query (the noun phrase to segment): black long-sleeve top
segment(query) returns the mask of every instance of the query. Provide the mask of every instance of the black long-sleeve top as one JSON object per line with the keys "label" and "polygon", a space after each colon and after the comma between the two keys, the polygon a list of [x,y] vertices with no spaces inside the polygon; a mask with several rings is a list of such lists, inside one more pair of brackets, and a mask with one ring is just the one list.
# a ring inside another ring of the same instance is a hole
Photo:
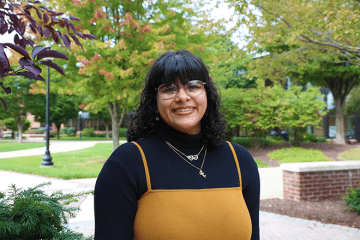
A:
{"label": "black long-sleeve top", "polygon": [[[178,156],[164,141],[167,141],[187,155],[198,153],[203,145],[202,140],[204,134],[190,135],[177,131],[167,125],[162,130],[154,136],[137,141],[144,151],[150,173],[152,189],[198,189],[239,187],[239,180],[236,165],[231,151],[226,141],[214,149],[208,149],[203,168],[206,178],[199,175],[199,170],[191,166]],[[133,239],[133,225],[137,209],[138,200],[147,190],[145,171],[141,155],[138,148],[132,143],[127,143],[122,145],[114,151],[104,165],[98,177],[95,187],[95,239]],[[244,199],[249,211],[252,223],[252,240],[259,240],[259,214],[260,180],[257,165],[248,151],[239,144],[232,143],[236,153],[240,166]],[[190,163],[200,168],[204,153],[204,149],[197,160]]]}

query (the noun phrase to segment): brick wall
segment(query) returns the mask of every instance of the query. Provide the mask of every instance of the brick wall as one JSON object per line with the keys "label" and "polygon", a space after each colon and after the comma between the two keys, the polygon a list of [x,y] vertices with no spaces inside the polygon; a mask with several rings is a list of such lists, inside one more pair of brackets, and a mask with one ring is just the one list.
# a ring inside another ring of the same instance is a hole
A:
{"label": "brick wall", "polygon": [[338,197],[347,192],[347,186],[360,187],[360,161],[341,161],[337,162],[328,162],[306,163],[302,163],[282,164],[281,167],[283,171],[283,195],[284,199],[289,199],[297,201],[304,201],[308,200],[315,201],[319,201],[325,199],[325,198]]}

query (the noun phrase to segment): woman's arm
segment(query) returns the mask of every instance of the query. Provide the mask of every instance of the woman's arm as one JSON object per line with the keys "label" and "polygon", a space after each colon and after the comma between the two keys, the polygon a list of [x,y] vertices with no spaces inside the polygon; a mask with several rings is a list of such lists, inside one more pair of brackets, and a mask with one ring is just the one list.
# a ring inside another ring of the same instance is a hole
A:
{"label": "woman's arm", "polygon": [[251,218],[252,226],[252,235],[251,240],[260,240],[259,233],[259,215],[260,193],[260,179],[257,165],[253,158],[247,149],[240,145],[235,143],[233,143],[234,148],[238,158],[242,177],[243,196],[247,206]]}
{"label": "woman's arm", "polygon": [[137,209],[137,201],[140,194],[139,187],[139,182],[138,172],[144,171],[139,164],[138,158],[142,159],[139,152],[134,144],[126,144],[126,146],[122,146],[115,151],[105,163],[97,179],[95,187],[94,205],[95,215],[95,239],[133,239],[133,225]]}

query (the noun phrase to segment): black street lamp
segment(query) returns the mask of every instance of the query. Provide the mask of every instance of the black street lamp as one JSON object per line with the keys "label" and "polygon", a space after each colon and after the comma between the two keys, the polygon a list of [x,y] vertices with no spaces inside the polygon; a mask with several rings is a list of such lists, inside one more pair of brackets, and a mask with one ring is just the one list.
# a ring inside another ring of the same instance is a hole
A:
{"label": "black street lamp", "polygon": [[49,67],[47,67],[47,86],[46,105],[46,148],[44,157],[41,159],[43,160],[41,164],[41,166],[53,166],[52,157],[50,156],[49,145],[49,132],[50,128],[49,123],[49,104],[50,100],[49,91],[49,86],[50,80]]}
{"label": "black street lamp", "polygon": [[80,136],[80,140],[82,140],[81,129],[81,119],[82,111],[79,111],[79,128],[80,134],[79,132]]}

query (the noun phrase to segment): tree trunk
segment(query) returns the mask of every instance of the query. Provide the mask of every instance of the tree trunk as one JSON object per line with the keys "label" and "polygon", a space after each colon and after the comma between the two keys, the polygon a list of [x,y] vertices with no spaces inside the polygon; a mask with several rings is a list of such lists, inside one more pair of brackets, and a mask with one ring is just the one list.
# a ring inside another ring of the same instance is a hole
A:
{"label": "tree trunk", "polygon": [[113,150],[116,150],[119,146],[119,130],[120,114],[119,109],[120,111],[120,102],[117,100],[113,102],[108,102],[108,106],[111,117],[112,123],[112,134],[113,146]]}
{"label": "tree trunk", "polygon": [[108,106],[111,117],[112,123],[112,132],[113,146],[113,150],[114,150],[119,147],[119,131],[120,125],[124,117],[125,112],[129,96],[127,94],[125,101],[124,107],[121,116],[120,113],[120,102],[121,101],[117,100],[113,102],[108,102]]}
{"label": "tree trunk", "polygon": [[57,129],[57,139],[60,139],[60,133],[61,123],[60,125],[56,125]]}
{"label": "tree trunk", "polygon": [[303,139],[303,135],[305,132],[305,128],[303,127],[293,127],[292,130],[291,135],[292,133],[292,139],[290,141],[290,145],[293,146],[299,147],[301,142]]}
{"label": "tree trunk", "polygon": [[18,143],[22,143],[22,132],[24,124],[25,123],[19,123],[18,126]]}
{"label": "tree trunk", "polygon": [[109,124],[106,120],[105,124],[106,128],[106,137],[108,141],[109,139]]}
{"label": "tree trunk", "polygon": [[343,144],[347,143],[345,142],[344,125],[344,105],[346,104],[341,104],[341,99],[336,98],[334,97],[335,106],[336,110],[336,143],[339,144]]}
{"label": "tree trunk", "polygon": [[124,119],[125,114],[128,101],[129,96],[127,95],[126,99],[125,104],[122,111],[119,124],[119,129]]}

